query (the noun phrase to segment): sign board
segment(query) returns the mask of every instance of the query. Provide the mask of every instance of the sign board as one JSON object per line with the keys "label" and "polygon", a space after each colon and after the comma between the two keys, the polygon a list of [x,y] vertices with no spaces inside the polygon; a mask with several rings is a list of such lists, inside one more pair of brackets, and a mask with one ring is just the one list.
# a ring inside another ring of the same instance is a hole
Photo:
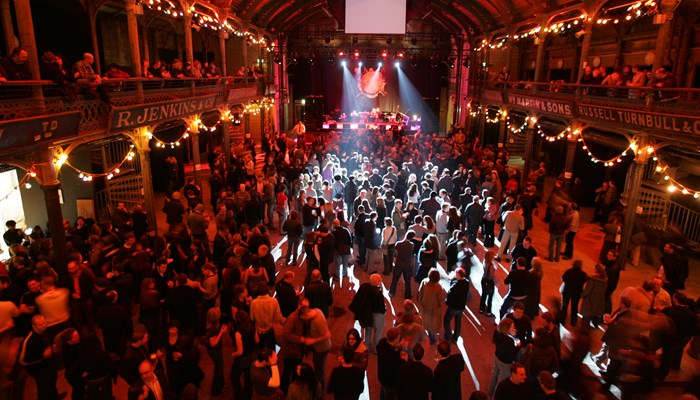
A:
{"label": "sign board", "polygon": [[110,116],[109,127],[109,131],[116,131],[144,126],[148,125],[152,125],[211,110],[216,104],[217,95],[209,95],[200,97],[181,99],[171,101],[126,107],[114,108]]}
{"label": "sign board", "polygon": [[577,111],[578,117],[607,122],[617,123],[641,129],[648,129],[666,132],[700,135],[700,117],[665,114],[644,111],[626,110],[591,105],[577,104]]}
{"label": "sign board", "polygon": [[238,87],[230,88],[228,94],[227,99],[227,103],[232,104],[244,103],[262,95],[259,84],[254,86]]}
{"label": "sign board", "polygon": [[81,111],[73,111],[64,113],[0,122],[0,150],[16,147],[32,145],[44,141],[50,141],[61,138],[78,135],[78,130],[81,119]]}
{"label": "sign board", "polygon": [[549,113],[567,117],[573,117],[573,105],[571,102],[549,99],[540,98],[508,93],[508,103],[515,106],[532,110],[532,111]]}

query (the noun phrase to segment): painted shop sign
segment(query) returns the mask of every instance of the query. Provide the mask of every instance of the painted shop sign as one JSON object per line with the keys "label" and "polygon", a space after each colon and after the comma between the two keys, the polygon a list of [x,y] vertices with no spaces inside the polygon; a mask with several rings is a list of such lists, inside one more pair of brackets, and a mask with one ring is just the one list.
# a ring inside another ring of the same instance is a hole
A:
{"label": "painted shop sign", "polygon": [[578,104],[577,107],[577,113],[579,117],[628,125],[643,129],[650,129],[660,131],[700,135],[700,118],[677,115],[673,115],[642,111],[624,110],[604,107]]}
{"label": "painted shop sign", "polygon": [[109,130],[112,131],[135,128],[141,126],[152,125],[190,115],[208,111],[215,106],[217,95],[205,96],[151,104],[128,107],[115,108],[110,115]]}
{"label": "painted shop sign", "polygon": [[551,100],[508,93],[508,103],[512,105],[529,109],[536,111],[549,113],[569,117],[573,117],[573,110],[572,103],[563,101]]}
{"label": "painted shop sign", "polygon": [[23,119],[18,119],[5,122],[0,122],[0,149],[6,149],[15,147],[32,145],[42,141],[48,141],[61,138],[78,135],[78,130],[81,119],[81,111],[70,112]]}

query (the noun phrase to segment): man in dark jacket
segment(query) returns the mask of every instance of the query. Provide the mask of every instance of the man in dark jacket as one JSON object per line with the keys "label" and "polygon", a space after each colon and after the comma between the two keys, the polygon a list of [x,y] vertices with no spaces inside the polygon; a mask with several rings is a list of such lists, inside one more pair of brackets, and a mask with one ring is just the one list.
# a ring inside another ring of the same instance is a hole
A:
{"label": "man in dark jacket", "polygon": [[479,228],[482,224],[485,211],[483,206],[480,203],[480,196],[474,196],[471,203],[466,208],[463,216],[464,224],[466,224],[469,243],[472,246],[476,246],[477,242],[476,241]]}
{"label": "man in dark jacket", "polygon": [[377,375],[381,388],[381,395],[382,399],[388,400],[397,399],[398,372],[402,363],[406,361],[407,357],[406,353],[400,350],[401,340],[399,328],[392,328],[387,331],[386,337],[381,339],[376,347],[377,357]]}
{"label": "man in dark jacket", "polygon": [[413,359],[406,362],[400,365],[397,378],[397,390],[398,400],[429,400],[429,393],[433,391],[433,371],[421,361],[425,352],[424,348],[419,342],[412,348]]}
{"label": "man in dark jacket", "polygon": [[657,377],[663,382],[670,370],[679,370],[683,354],[683,350],[691,338],[698,334],[698,318],[695,312],[690,309],[688,305],[694,305],[694,301],[688,298],[684,293],[678,291],[673,294],[673,305],[662,310],[662,313],[670,319],[675,327],[674,334],[667,337],[663,347],[663,352]]}
{"label": "man in dark jacket", "polygon": [[[386,308],[382,288],[382,280],[380,274],[371,274],[370,281],[362,284],[348,307],[349,310],[353,312],[355,318],[360,324],[363,329],[363,334],[368,350],[377,349],[377,345],[382,336],[385,324],[385,318]],[[374,332],[374,338],[371,337]]]}
{"label": "man in dark jacket", "polygon": [[342,279],[342,277],[348,276],[347,272],[348,262],[352,247],[352,235],[348,229],[342,226],[340,220],[335,219],[333,222],[334,229],[333,230],[333,234],[335,241],[335,259],[336,267],[335,274],[338,279]]}
{"label": "man in dark jacket", "polygon": [[330,307],[333,303],[332,290],[329,283],[322,281],[322,273],[318,270],[313,270],[311,273],[310,282],[304,291],[304,297],[308,300],[310,308],[317,308],[321,310],[326,318],[328,318]]}
{"label": "man in dark jacket", "polygon": [[51,340],[46,333],[46,321],[44,317],[40,315],[36,315],[31,319],[32,329],[22,342],[19,355],[19,363],[24,366],[28,374],[34,378],[36,382],[38,399],[58,399],[58,394],[56,386],[57,378],[57,368],[53,353]]}
{"label": "man in dark jacket", "polygon": [[545,260],[550,261],[559,262],[560,259],[561,247],[565,232],[568,227],[568,222],[564,212],[563,206],[556,206],[555,213],[549,221],[549,257]]}
{"label": "man in dark jacket", "polygon": [[354,210],[353,206],[355,199],[357,195],[358,188],[355,182],[355,176],[350,175],[344,189],[344,199],[346,207],[348,211],[347,220],[352,221],[354,217]]}
{"label": "man in dark jacket", "polygon": [[516,261],[517,268],[512,270],[508,275],[504,281],[504,283],[509,285],[509,289],[508,293],[504,299],[499,315],[503,318],[515,302],[525,302],[532,282],[532,276],[525,268],[526,261],[524,257],[519,257]]}
{"label": "man in dark jacket", "polygon": [[298,300],[298,296],[293,285],[295,275],[293,271],[285,271],[283,278],[275,286],[275,297],[279,304],[282,315],[286,318],[297,309]]}
{"label": "man in dark jacket", "polygon": [[189,333],[195,326],[197,319],[196,303],[194,289],[187,284],[187,275],[183,274],[179,274],[178,279],[178,286],[169,290],[166,302],[169,312],[171,322],[175,320],[180,322],[180,331],[184,333]]}
{"label": "man in dark jacket", "polygon": [[587,274],[582,269],[582,260],[575,260],[572,267],[566,270],[562,276],[563,285],[562,294],[562,309],[560,317],[560,323],[564,324],[566,319],[569,303],[571,303],[571,325],[576,326],[578,315],[578,306],[584,285],[587,279]]}
{"label": "man in dark jacket", "polygon": [[107,293],[106,298],[107,303],[99,307],[97,314],[98,324],[103,333],[105,350],[122,358],[126,350],[127,344],[133,333],[133,326],[130,312],[126,306],[117,302],[118,296],[116,291],[112,290]]}
{"label": "man in dark jacket", "polygon": [[319,239],[318,244],[318,248],[320,271],[325,282],[330,282],[330,276],[329,267],[334,262],[335,250],[335,239],[332,233],[329,232],[329,228],[326,226],[322,226],[319,230],[318,235]]}
{"label": "man in dark jacket", "polygon": [[460,377],[465,368],[464,358],[458,353],[452,355],[449,342],[443,341],[438,344],[437,349],[439,356],[438,364],[435,368],[434,372],[433,387],[433,398],[443,400],[461,400],[461,382]]}
{"label": "man in dark jacket", "polygon": [[290,260],[292,261],[292,265],[296,266],[297,262],[297,257],[299,245],[303,234],[303,230],[301,222],[299,219],[299,215],[297,211],[292,211],[290,214],[290,218],[284,222],[282,229],[287,232],[287,253],[285,258],[286,264],[290,265]]}
{"label": "man in dark jacket", "polygon": [[404,299],[408,299],[412,298],[411,285],[412,264],[414,249],[414,245],[413,240],[415,236],[415,232],[412,230],[408,230],[404,239],[395,244],[395,249],[396,259],[394,267],[392,281],[390,287],[389,294],[392,298],[396,292],[398,282],[402,275],[404,279],[405,291]]}
{"label": "man in dark jacket", "polygon": [[437,212],[441,210],[441,206],[437,199],[438,195],[435,191],[431,191],[429,198],[422,201],[419,206],[419,209],[422,210],[424,216],[429,215],[435,222]]}
{"label": "man in dark jacket", "polygon": [[[461,330],[462,314],[466,306],[469,296],[470,283],[465,274],[465,270],[461,268],[457,268],[455,272],[455,276],[451,281],[450,288],[447,294],[446,299],[447,309],[443,321],[445,333],[445,340],[450,340],[456,343],[460,335]],[[451,322],[454,318],[454,332],[450,327]]]}

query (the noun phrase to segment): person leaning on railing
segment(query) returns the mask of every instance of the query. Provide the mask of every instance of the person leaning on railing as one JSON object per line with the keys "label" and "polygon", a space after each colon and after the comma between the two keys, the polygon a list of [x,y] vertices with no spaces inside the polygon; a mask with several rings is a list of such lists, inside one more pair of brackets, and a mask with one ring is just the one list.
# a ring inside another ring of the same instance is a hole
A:
{"label": "person leaning on railing", "polygon": [[20,47],[15,47],[12,51],[9,56],[3,58],[0,63],[4,72],[3,76],[12,81],[21,80],[31,80],[32,78],[28,63],[28,55],[27,51]]}
{"label": "person leaning on railing", "polygon": [[658,99],[663,102],[676,102],[679,98],[679,93],[676,91],[670,91],[665,89],[677,87],[677,82],[675,77],[672,72],[669,72],[666,67],[661,67],[656,70],[655,75],[655,81],[653,85],[656,88],[663,89],[658,91]]}
{"label": "person leaning on railing", "polygon": [[73,77],[78,80],[86,80],[89,84],[85,87],[83,87],[83,93],[90,98],[99,97],[102,102],[111,107],[111,101],[105,87],[102,83],[102,78],[94,72],[92,65],[94,61],[94,56],[89,53],[84,53],[83,59],[75,63],[73,67]]}

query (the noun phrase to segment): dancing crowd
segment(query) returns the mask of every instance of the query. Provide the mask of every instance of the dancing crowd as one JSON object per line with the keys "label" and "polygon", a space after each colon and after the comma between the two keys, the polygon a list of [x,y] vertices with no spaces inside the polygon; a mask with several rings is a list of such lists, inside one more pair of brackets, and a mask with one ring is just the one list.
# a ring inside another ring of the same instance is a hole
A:
{"label": "dancing crowd", "polygon": [[[209,158],[211,215],[202,190],[192,179],[180,190],[168,192],[163,210],[168,228],[154,229],[140,204],[129,211],[123,202],[97,221],[80,217],[64,223],[69,249],[68,273],[58,274],[53,263],[50,237],[37,226],[28,236],[9,220],[4,237],[12,256],[0,275],[0,360],[0,389],[7,398],[22,398],[27,374],[35,380],[39,399],[63,398],[56,385],[58,370],[63,369],[74,399],[110,399],[118,376],[129,385],[129,399],[194,399],[202,383],[201,352],[205,350],[214,365],[210,396],[222,396],[228,381],[235,399],[321,399],[326,392],[338,399],[357,399],[364,390],[368,361],[376,356],[381,399],[459,399],[465,363],[455,344],[460,344],[462,315],[471,297],[480,292],[479,313],[497,319],[493,373],[487,391],[497,399],[565,398],[557,389],[586,399],[592,396],[582,369],[594,327],[607,326],[597,364],[605,370],[603,390],[615,383],[627,394],[678,369],[685,345],[692,339],[691,356],[698,356],[696,304],[682,292],[689,265],[679,246],[669,243],[664,249],[661,274],[639,286],[622,289],[619,301],[612,301],[622,267],[617,263],[620,208],[616,195],[601,189],[599,218],[607,218],[609,237],[590,276],[579,259],[562,275],[562,305],[539,315],[543,263],[573,258],[574,240],[579,226],[580,180],[566,191],[559,179],[544,202],[545,165],[538,166],[524,180],[519,169],[508,165],[508,149],[483,145],[457,127],[445,136],[369,131],[350,136],[334,132],[308,140],[303,136],[267,136],[262,144],[265,160],[257,164],[253,145],[236,151],[227,167],[216,153]],[[338,355],[338,366],[327,372],[326,360],[333,347],[329,326],[336,289],[364,276],[348,308],[362,329],[349,329]],[[530,234],[542,202],[550,236],[547,258],[539,257]],[[387,330],[382,274],[392,276],[387,295],[394,297],[403,285],[403,310]],[[499,287],[508,286],[501,308],[494,313],[492,301]],[[421,361],[431,346],[436,348],[434,371]],[[572,328],[571,344],[562,346],[560,327]],[[275,259],[272,250],[286,239],[283,255]],[[224,342],[232,342],[233,355],[224,357]],[[224,377],[224,360],[232,359],[229,378]],[[511,268],[504,280],[499,261]],[[487,393],[476,391],[471,398],[487,398]],[[637,381],[621,378],[636,375]]]}

